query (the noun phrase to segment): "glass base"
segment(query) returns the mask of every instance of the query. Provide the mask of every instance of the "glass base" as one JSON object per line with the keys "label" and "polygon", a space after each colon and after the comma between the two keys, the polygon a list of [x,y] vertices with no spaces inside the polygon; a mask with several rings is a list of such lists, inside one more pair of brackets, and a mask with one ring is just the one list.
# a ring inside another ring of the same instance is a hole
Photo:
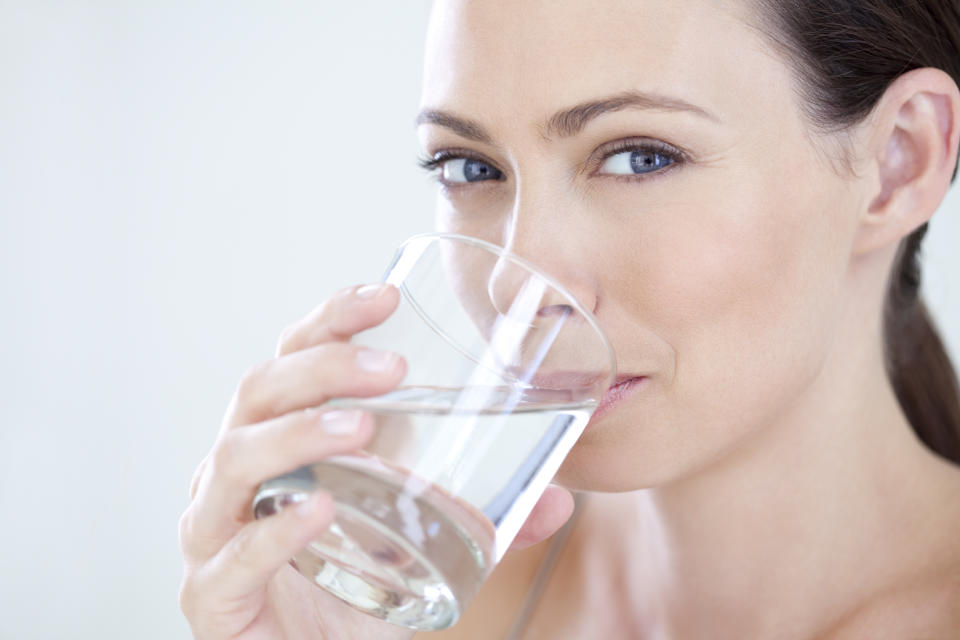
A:
{"label": "glass base", "polygon": [[337,514],[329,529],[290,561],[298,571],[355,608],[394,624],[420,630],[441,630],[454,625],[492,568],[493,546],[492,526],[480,512],[434,485],[384,465],[378,458],[357,456],[337,456],[263,484],[255,499],[254,512],[257,517],[269,516],[295,500],[294,496],[318,487],[333,494]]}

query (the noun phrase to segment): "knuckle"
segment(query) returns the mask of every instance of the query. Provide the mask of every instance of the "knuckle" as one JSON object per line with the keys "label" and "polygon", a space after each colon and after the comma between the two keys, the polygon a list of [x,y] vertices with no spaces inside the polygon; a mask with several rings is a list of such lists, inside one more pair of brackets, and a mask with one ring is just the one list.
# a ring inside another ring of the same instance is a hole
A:
{"label": "knuckle", "polygon": [[262,523],[257,522],[246,525],[230,542],[230,553],[231,561],[239,565],[248,569],[252,569],[257,566],[258,552],[259,547],[258,542],[259,534],[262,529]]}
{"label": "knuckle", "polygon": [[312,347],[308,350],[303,352],[305,368],[313,374],[324,374],[331,368],[335,369],[341,366],[347,360],[344,353],[346,344],[338,343],[322,343]]}
{"label": "knuckle", "polygon": [[306,318],[305,323],[312,327],[326,324],[346,297],[346,290],[342,290],[318,304],[312,312]]}
{"label": "knuckle", "polygon": [[304,409],[283,424],[278,435],[278,440],[292,459],[296,457],[298,461],[308,452],[315,452],[316,447],[325,447],[331,440],[327,425],[330,421],[324,417],[331,412],[329,408],[319,406]]}
{"label": "knuckle", "polygon": [[195,470],[190,483],[189,496],[191,501],[195,498],[199,488],[202,477],[207,465],[207,457],[203,458]]}
{"label": "knuckle", "polygon": [[345,343],[331,343],[318,354],[317,370],[330,385],[337,386],[344,384],[348,385],[363,381],[369,378],[371,374],[360,367],[358,363],[358,357],[362,349],[356,345]]}
{"label": "knuckle", "polygon": [[268,367],[268,363],[264,362],[260,362],[250,366],[241,377],[237,387],[237,392],[236,394],[238,402],[242,402],[253,396],[259,387]]}
{"label": "knuckle", "polygon": [[186,570],[179,586],[178,599],[179,606],[185,617],[189,620],[194,620],[196,609],[196,590],[192,573]]}
{"label": "knuckle", "polygon": [[321,353],[322,358],[330,362],[331,365],[341,367],[346,365],[352,367],[358,354],[364,347],[351,343],[330,343],[325,345]]}
{"label": "knuckle", "polygon": [[363,283],[356,283],[344,287],[338,290],[329,298],[323,302],[321,306],[324,304],[328,304],[334,300],[345,300],[349,299],[355,295],[356,291],[362,287]]}
{"label": "knuckle", "polygon": [[239,438],[234,430],[226,433],[221,437],[211,453],[210,460],[211,473],[224,481],[230,482],[236,475],[235,471],[240,453]]}
{"label": "knuckle", "polygon": [[178,523],[178,537],[181,551],[185,552],[190,538],[191,526],[191,511],[190,507],[181,514]]}
{"label": "knuckle", "polygon": [[282,330],[279,336],[276,349],[277,355],[287,353],[296,349],[297,344],[294,340],[299,333],[299,326],[295,324],[286,327]]}
{"label": "knuckle", "polygon": [[352,286],[340,290],[320,303],[308,316],[304,324],[308,333],[314,336],[321,335],[327,336],[332,330],[337,320],[349,306],[357,286]]}
{"label": "knuckle", "polygon": [[308,407],[299,412],[283,425],[283,436],[297,442],[301,442],[315,434],[317,429],[317,424],[328,411],[325,407],[318,406],[314,407]]}
{"label": "knuckle", "polygon": [[269,375],[272,361],[265,361],[250,366],[241,377],[231,402],[228,412],[228,419],[231,424],[238,422],[242,423],[255,422],[262,418],[263,407],[259,406],[263,403],[264,388]]}
{"label": "knuckle", "polygon": [[198,556],[198,552],[195,531],[195,518],[194,509],[191,505],[182,513],[178,522],[178,538],[181,554],[185,563],[195,561]]}

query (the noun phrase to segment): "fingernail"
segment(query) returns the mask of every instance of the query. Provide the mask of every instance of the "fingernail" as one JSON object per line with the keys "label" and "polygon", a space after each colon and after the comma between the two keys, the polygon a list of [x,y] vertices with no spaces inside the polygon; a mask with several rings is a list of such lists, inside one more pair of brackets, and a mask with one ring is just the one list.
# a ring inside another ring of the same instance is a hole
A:
{"label": "fingernail", "polygon": [[371,299],[376,297],[379,293],[385,289],[385,285],[381,283],[382,284],[371,284],[363,286],[356,290],[357,297],[364,299]]}
{"label": "fingernail", "polygon": [[367,349],[361,349],[356,356],[356,360],[359,367],[364,371],[371,372],[381,373],[390,371],[396,367],[397,361],[397,356],[392,352]]}
{"label": "fingernail", "polygon": [[339,436],[355,434],[358,430],[363,413],[358,410],[331,410],[321,415],[321,427],[326,434]]}

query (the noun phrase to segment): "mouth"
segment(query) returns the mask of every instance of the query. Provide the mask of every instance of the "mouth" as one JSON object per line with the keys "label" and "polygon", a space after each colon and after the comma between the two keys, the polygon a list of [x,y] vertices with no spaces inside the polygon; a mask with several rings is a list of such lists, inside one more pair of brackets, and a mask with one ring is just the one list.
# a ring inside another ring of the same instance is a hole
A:
{"label": "mouth", "polygon": [[611,387],[607,390],[597,408],[592,415],[589,424],[593,424],[609,413],[627,397],[640,390],[648,379],[646,376],[635,376],[627,374],[618,376]]}

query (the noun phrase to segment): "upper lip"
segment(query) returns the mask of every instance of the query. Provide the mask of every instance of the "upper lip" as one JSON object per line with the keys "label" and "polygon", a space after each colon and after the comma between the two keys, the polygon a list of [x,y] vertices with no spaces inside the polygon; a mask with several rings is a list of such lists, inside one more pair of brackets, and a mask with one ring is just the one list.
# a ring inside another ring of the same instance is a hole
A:
{"label": "upper lip", "polygon": [[[562,371],[564,372],[539,372],[529,381],[533,384],[550,388],[588,387],[600,381],[603,377],[603,373],[589,372]],[[611,388],[633,379],[648,377],[642,374],[627,373],[618,375],[608,388]]]}
{"label": "upper lip", "polygon": [[533,384],[540,386],[559,388],[568,388],[589,387],[601,382],[604,378],[604,374],[600,372],[574,371],[556,371],[554,372],[537,372],[530,381]]}

